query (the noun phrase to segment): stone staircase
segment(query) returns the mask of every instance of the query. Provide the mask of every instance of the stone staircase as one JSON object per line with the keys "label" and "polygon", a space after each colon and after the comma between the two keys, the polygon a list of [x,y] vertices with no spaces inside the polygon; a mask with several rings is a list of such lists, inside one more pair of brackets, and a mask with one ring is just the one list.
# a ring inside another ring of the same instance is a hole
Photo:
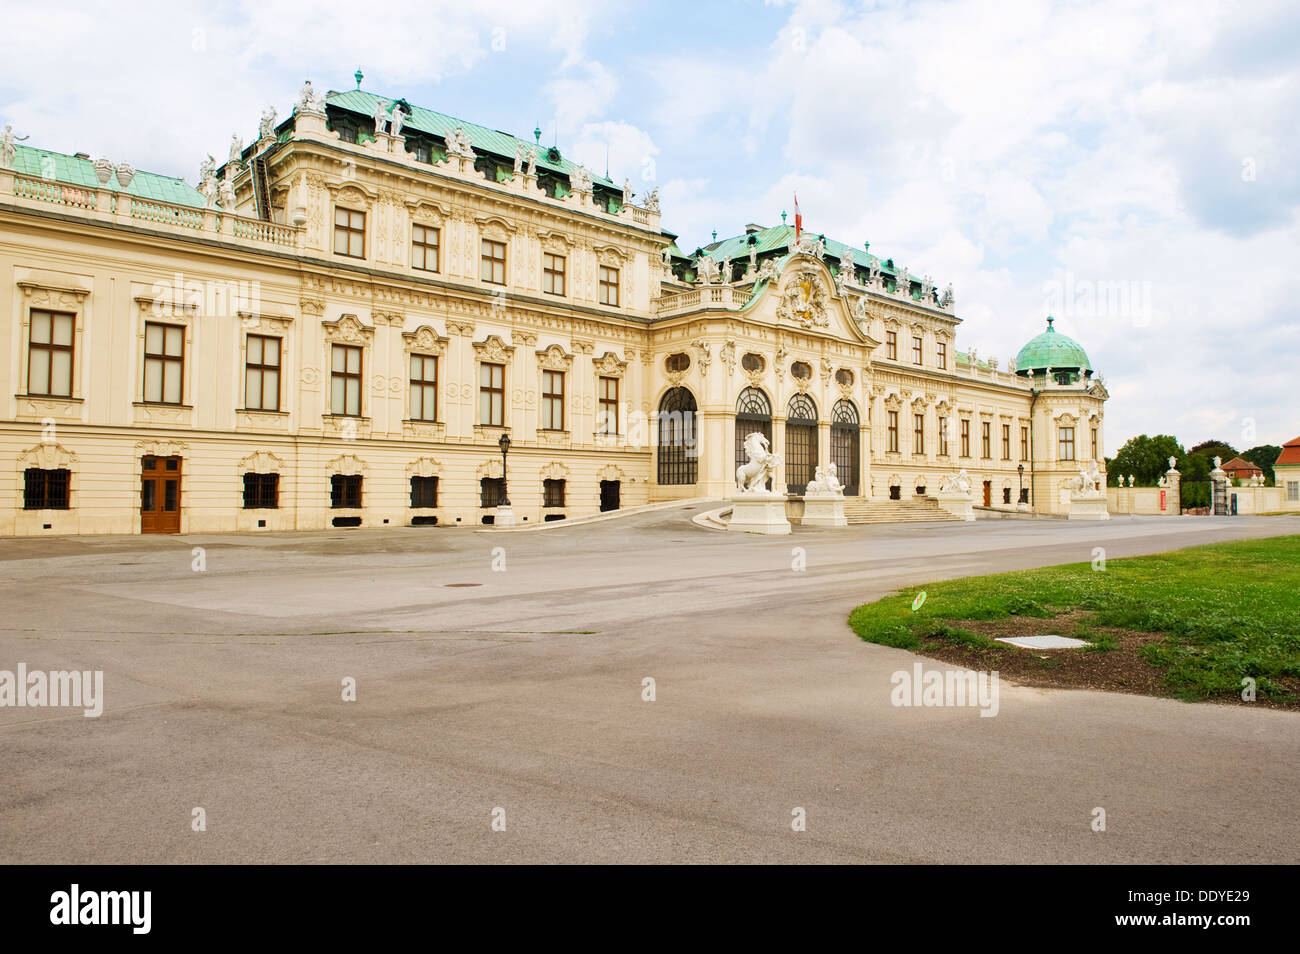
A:
{"label": "stone staircase", "polygon": [[960,522],[956,517],[941,508],[933,497],[914,497],[902,500],[846,500],[844,510],[847,521],[850,525],[908,522],[934,522],[947,521]]}

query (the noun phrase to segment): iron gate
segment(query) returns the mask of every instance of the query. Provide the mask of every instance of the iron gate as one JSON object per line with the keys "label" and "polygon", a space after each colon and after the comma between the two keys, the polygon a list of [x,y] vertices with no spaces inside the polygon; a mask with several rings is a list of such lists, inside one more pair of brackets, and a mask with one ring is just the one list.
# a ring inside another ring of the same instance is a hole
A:
{"label": "iron gate", "polygon": [[857,496],[859,491],[860,430],[858,413],[853,403],[842,399],[833,406],[830,440],[831,461],[836,468],[838,479],[844,486],[844,495]]}
{"label": "iron gate", "polygon": [[818,439],[817,412],[815,404],[809,396],[803,393],[793,395],[788,405],[785,436],[787,487],[790,493],[802,496],[808,483],[813,479],[818,461]]}
{"label": "iron gate", "polygon": [[[748,462],[744,444],[746,437],[751,433],[761,433],[768,440],[769,450],[772,444],[771,404],[763,391],[756,388],[751,387],[743,389],[738,399],[735,426],[735,465],[737,469]],[[767,489],[772,490],[770,479],[767,483]]]}

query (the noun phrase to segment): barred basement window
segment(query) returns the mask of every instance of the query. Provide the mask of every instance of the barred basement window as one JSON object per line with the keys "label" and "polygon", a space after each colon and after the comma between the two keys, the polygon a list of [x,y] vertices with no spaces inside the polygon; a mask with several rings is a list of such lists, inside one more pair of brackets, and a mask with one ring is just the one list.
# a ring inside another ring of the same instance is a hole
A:
{"label": "barred basement window", "polygon": [[437,508],[438,476],[411,476],[410,481],[410,508]]}
{"label": "barred basement window", "polygon": [[1003,488],[1003,504],[1011,504],[1011,494],[1012,492],[1010,487]]}
{"label": "barred basement window", "polygon": [[362,505],[362,475],[345,475],[337,474],[331,476],[331,508],[338,509],[359,509]]}
{"label": "barred basement window", "polygon": [[243,475],[243,509],[278,509],[278,473],[262,474],[248,472]]}
{"label": "barred basement window", "polygon": [[25,470],[24,495],[24,509],[29,510],[58,509],[69,509],[70,469],[49,469],[29,468]]}
{"label": "barred basement window", "polygon": [[566,481],[562,479],[545,479],[543,483],[544,496],[543,507],[565,507],[565,497]]}
{"label": "barred basement window", "polygon": [[480,507],[485,508],[494,508],[500,506],[504,498],[504,480],[500,478],[481,478],[481,498]]}

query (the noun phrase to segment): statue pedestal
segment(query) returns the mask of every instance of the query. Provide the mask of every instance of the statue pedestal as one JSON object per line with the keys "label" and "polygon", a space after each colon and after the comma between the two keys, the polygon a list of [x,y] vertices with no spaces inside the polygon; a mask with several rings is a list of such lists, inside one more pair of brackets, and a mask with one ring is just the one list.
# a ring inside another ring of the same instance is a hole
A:
{"label": "statue pedestal", "polygon": [[739,492],[732,498],[732,512],[727,530],[763,534],[779,535],[791,533],[791,526],[786,517],[786,502],[784,496],[768,491]]}
{"label": "statue pedestal", "polygon": [[516,525],[516,518],[511,506],[499,506],[495,510],[493,526],[512,526]]}
{"label": "statue pedestal", "polygon": [[337,138],[337,133],[331,133],[327,127],[327,117],[325,113],[304,109],[295,109],[294,113],[295,135],[304,136],[309,134],[327,138],[331,136]]}
{"label": "statue pedestal", "polygon": [[804,509],[801,525],[806,526],[843,528],[848,526],[844,510],[844,498],[842,494],[804,494]]}
{"label": "statue pedestal", "polygon": [[1110,520],[1110,515],[1107,510],[1107,499],[1105,495],[1083,495],[1070,493],[1070,508],[1068,512],[1068,520]]}
{"label": "statue pedestal", "polygon": [[972,493],[950,492],[940,492],[935,495],[941,509],[964,521],[972,521],[976,520],[973,508],[974,497]]}

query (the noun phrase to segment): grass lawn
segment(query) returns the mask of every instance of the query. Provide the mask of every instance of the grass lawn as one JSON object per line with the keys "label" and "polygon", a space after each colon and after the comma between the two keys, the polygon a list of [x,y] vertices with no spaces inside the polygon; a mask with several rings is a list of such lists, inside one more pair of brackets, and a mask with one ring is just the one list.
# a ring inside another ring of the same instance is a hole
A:
{"label": "grass lawn", "polygon": [[[1243,677],[1255,678],[1258,704],[1300,709],[1300,536],[1284,536],[1188,548],[1149,556],[1107,560],[1102,569],[1083,563],[937,582],[857,607],[849,616],[850,625],[863,640],[917,651],[976,669],[998,669],[1003,676],[1028,684],[1103,689],[1242,703]],[[994,636],[1054,633],[1089,640],[1091,647],[1065,650],[1027,650],[992,641]],[[916,611],[911,607],[922,590],[927,596]]]}

